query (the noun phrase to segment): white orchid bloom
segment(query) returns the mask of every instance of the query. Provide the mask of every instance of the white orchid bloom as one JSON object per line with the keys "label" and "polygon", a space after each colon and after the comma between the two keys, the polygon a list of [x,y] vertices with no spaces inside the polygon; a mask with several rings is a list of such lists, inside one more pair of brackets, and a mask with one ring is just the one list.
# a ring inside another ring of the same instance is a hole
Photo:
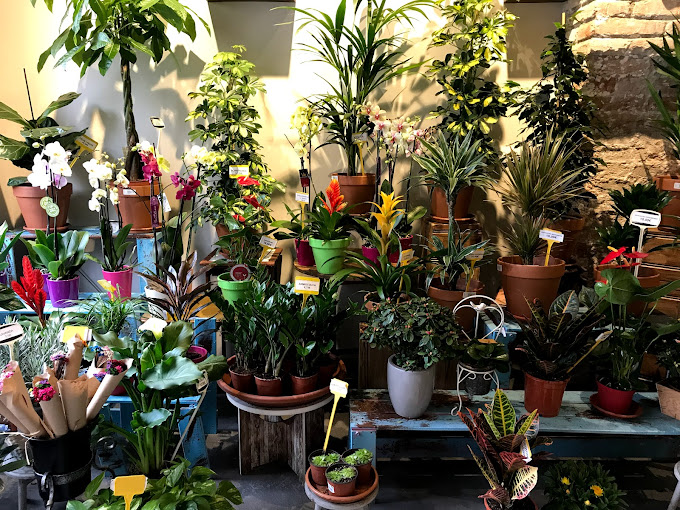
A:
{"label": "white orchid bloom", "polygon": [[40,154],[35,154],[34,161],[32,169],[32,173],[28,175],[27,179],[32,186],[45,190],[52,184],[49,172],[49,166],[47,161],[43,159]]}
{"label": "white orchid bloom", "polygon": [[118,205],[120,201],[119,198],[119,192],[117,187],[114,187],[109,190],[109,196],[110,200],[113,205]]}
{"label": "white orchid bloom", "polygon": [[49,157],[51,163],[58,161],[67,161],[70,156],[70,152],[66,151],[61,145],[60,143],[55,141],[50,143],[46,145],[43,151],[43,155]]}

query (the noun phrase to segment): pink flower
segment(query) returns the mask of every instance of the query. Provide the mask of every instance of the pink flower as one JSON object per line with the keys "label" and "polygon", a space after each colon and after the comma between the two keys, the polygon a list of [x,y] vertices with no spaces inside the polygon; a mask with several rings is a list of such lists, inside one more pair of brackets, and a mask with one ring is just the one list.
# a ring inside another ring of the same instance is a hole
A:
{"label": "pink flower", "polygon": [[171,175],[171,181],[173,185],[177,188],[178,187],[183,183],[183,179],[180,176],[179,172],[175,172],[175,173]]}
{"label": "pink flower", "polygon": [[156,157],[150,152],[140,152],[141,158],[144,164],[142,170],[144,175],[144,179],[151,183],[153,177],[159,177],[162,175],[160,171],[158,163]]}
{"label": "pink flower", "polygon": [[249,186],[254,185],[259,186],[260,182],[257,180],[250,177],[242,176],[237,178],[237,181],[239,185],[244,186]]}

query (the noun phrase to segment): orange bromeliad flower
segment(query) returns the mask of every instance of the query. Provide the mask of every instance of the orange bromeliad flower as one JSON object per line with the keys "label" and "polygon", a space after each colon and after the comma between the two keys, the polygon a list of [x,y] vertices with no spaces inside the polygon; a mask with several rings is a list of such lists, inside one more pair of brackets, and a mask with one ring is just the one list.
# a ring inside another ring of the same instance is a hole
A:
{"label": "orange bromeliad flower", "polygon": [[344,202],[344,196],[340,192],[339,182],[336,180],[332,180],[325,191],[326,200],[322,200],[324,208],[331,214],[342,211],[347,204]]}

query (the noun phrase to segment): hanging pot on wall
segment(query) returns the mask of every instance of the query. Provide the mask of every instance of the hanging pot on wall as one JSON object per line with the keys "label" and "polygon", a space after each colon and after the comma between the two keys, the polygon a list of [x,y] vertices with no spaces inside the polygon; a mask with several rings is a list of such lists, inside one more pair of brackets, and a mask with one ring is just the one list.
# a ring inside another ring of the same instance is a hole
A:
{"label": "hanging pot on wall", "polygon": [[152,231],[151,210],[150,202],[151,200],[151,184],[147,181],[143,180],[141,181],[132,181],[127,188],[118,187],[119,207],[123,225],[132,224],[131,232],[135,233]]}
{"label": "hanging pot on wall", "polygon": [[669,192],[672,198],[668,205],[661,210],[662,220],[659,228],[663,230],[665,229],[680,228],[680,220],[670,217],[671,216],[676,216],[680,217],[680,177],[669,175],[663,175],[655,178],[655,182],[658,189]]}
{"label": "hanging pot on wall", "polygon": [[357,175],[351,176],[344,173],[338,173],[337,177],[341,192],[344,196],[345,201],[349,206],[354,206],[348,211],[352,214],[367,214],[370,210],[371,204],[365,202],[375,202],[375,194],[376,174],[371,174]]}
{"label": "hanging pot on wall", "polygon": [[[25,184],[26,185],[13,186],[12,190],[21,211],[25,224],[24,229],[28,231],[42,230],[46,230],[48,219],[47,213],[40,205],[40,201],[47,195],[45,190]],[[56,219],[56,229],[59,231],[65,231],[70,203],[73,187],[71,183],[67,183],[64,187],[57,191],[57,204],[59,207],[59,213]],[[55,226],[55,219],[50,218],[50,226],[53,230]]]}

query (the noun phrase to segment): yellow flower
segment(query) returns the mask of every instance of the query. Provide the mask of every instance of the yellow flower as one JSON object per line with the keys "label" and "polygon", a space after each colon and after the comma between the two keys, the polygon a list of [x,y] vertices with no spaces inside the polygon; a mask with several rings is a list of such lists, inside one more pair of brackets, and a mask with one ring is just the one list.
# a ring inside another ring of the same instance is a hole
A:
{"label": "yellow flower", "polygon": [[102,279],[97,281],[100,286],[106,291],[113,296],[114,295],[116,294],[117,290],[108,280]]}
{"label": "yellow flower", "polygon": [[591,506],[591,502],[588,500],[587,500],[584,502],[585,506]]}
{"label": "yellow flower", "polygon": [[604,491],[603,490],[600,486],[596,485],[593,485],[589,487],[593,492],[596,497],[601,497],[604,495]]}
{"label": "yellow flower", "polygon": [[566,489],[566,491],[565,491],[567,495],[569,495],[571,491],[569,490],[571,489]]}
{"label": "yellow flower", "polygon": [[565,485],[570,485],[571,483],[569,479],[570,478],[564,477],[561,479],[561,483]]}
{"label": "yellow flower", "polygon": [[395,197],[394,192],[387,194],[380,191],[382,206],[375,203],[374,204],[380,212],[371,212],[371,215],[377,220],[379,228],[381,232],[381,255],[386,254],[389,241],[389,237],[396,221],[399,216],[404,213],[404,209],[396,209],[398,203],[403,201],[401,197]]}

